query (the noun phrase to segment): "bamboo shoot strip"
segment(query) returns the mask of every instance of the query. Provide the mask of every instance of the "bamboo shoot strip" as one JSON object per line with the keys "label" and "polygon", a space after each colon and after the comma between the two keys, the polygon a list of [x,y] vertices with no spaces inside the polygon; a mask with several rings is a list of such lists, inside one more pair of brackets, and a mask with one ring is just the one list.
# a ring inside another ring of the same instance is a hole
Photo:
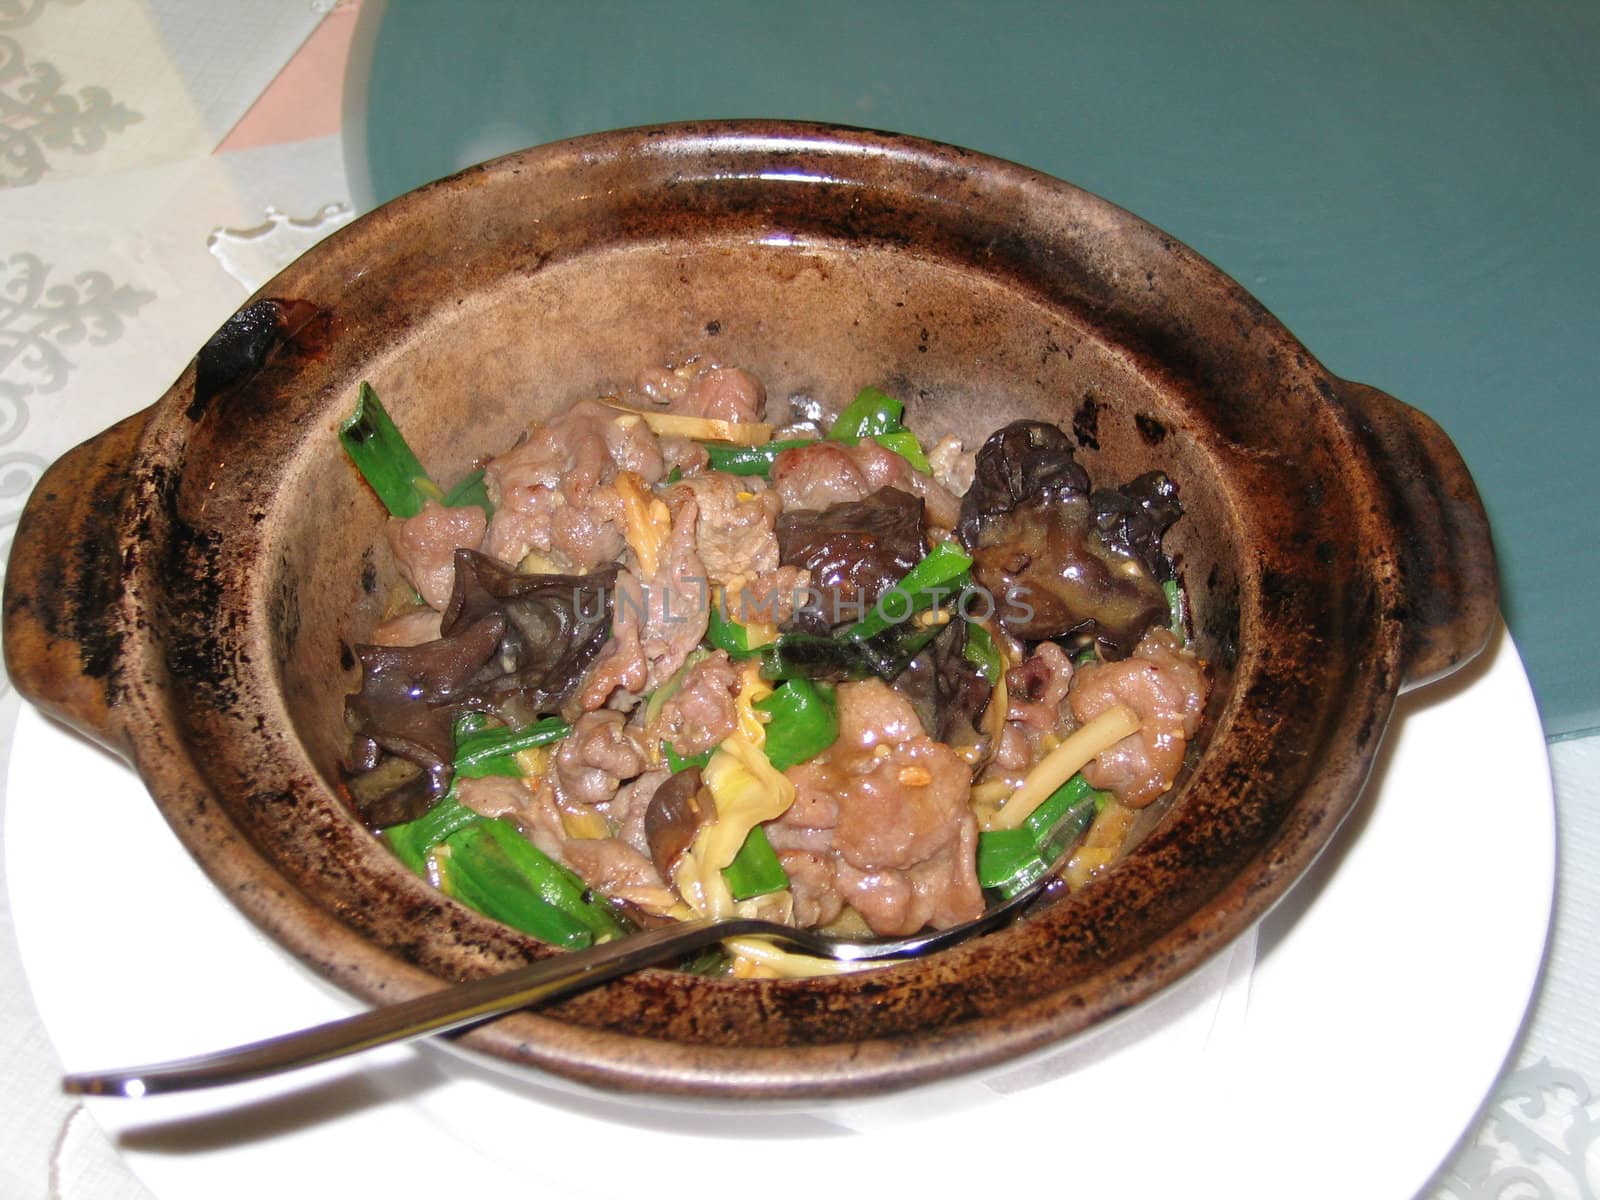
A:
{"label": "bamboo shoot strip", "polygon": [[994,817],[990,827],[998,829],[1017,828],[1053,793],[1097,755],[1141,728],[1138,716],[1126,706],[1118,704],[1109,708],[1071,734],[1037,764]]}

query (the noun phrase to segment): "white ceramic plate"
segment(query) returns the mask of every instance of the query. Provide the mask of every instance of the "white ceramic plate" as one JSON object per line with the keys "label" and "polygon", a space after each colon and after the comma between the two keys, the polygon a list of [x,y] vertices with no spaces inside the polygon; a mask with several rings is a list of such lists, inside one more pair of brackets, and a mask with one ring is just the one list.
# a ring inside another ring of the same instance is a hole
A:
{"label": "white ceramic plate", "polygon": [[[971,1196],[1044,1188],[1090,1195],[1373,1198],[1413,1196],[1468,1127],[1515,1037],[1540,970],[1555,870],[1553,803],[1542,731],[1521,662],[1507,637],[1464,677],[1403,701],[1372,787],[1328,854],[1262,927],[1214,966],[1109,1029],[990,1075],[873,1102],[781,1113],[754,1107],[717,1117],[517,1081],[437,1048],[395,1048],[297,1076],[187,1097],[93,1103],[132,1168],[161,1200],[280,1199],[291,1184],[306,1196],[339,1194],[358,1182],[364,1194],[487,1196],[504,1187],[570,1198],[650,1195],[665,1200],[754,1187],[767,1200],[836,1191]],[[8,789],[6,848],[15,930],[42,1017],[69,1069],[122,1065],[215,1048],[354,1011],[355,1004],[294,963],[224,902],[171,836],[135,778],[118,763],[26,710],[18,724]]]}

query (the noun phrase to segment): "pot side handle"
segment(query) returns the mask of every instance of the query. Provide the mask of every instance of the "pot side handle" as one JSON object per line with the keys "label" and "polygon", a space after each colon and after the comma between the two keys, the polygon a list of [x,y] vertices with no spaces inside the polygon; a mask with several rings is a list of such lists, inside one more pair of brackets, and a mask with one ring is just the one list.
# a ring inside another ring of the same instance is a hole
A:
{"label": "pot side handle", "polygon": [[3,606],[5,667],[19,692],[38,707],[120,754],[125,750],[108,698],[116,667],[118,603],[122,590],[119,522],[132,477],[129,471],[136,443],[146,423],[146,413],[137,413],[68,452],[47,469],[30,495],[18,523],[7,567]]}
{"label": "pot side handle", "polygon": [[1399,533],[1405,607],[1405,676],[1401,687],[1406,691],[1447,675],[1483,650],[1498,621],[1499,589],[1495,556],[1488,519],[1473,481],[1459,452],[1444,430],[1426,414],[1369,385],[1340,380],[1341,389],[1393,495]]}

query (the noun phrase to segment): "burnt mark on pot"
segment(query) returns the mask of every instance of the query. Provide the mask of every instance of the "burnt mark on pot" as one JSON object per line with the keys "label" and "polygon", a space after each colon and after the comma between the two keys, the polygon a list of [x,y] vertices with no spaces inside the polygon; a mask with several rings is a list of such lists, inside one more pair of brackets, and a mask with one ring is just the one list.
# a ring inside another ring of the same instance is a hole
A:
{"label": "burnt mark on pot", "polygon": [[1278,605],[1285,604],[1293,601],[1299,592],[1298,582],[1292,574],[1269,569],[1262,574],[1261,589],[1264,598]]}
{"label": "burnt mark on pot", "polygon": [[1079,446],[1094,450],[1099,450],[1099,430],[1098,425],[1102,404],[1092,392],[1086,392],[1073,417],[1072,429]]}
{"label": "burnt mark on pot", "polygon": [[1264,716],[1275,724],[1291,719],[1294,715],[1294,709],[1303,690],[1302,682],[1293,674],[1280,671],[1275,663],[1269,663],[1262,668],[1249,683],[1249,698]]}
{"label": "burnt mark on pot", "polygon": [[1144,442],[1151,447],[1157,447],[1166,439],[1168,431],[1165,425],[1158,419],[1147,414],[1139,413],[1134,418],[1136,428]]}
{"label": "burnt mark on pot", "polygon": [[200,686],[223,687],[232,659],[222,649],[215,624],[222,598],[219,561],[223,540],[219,532],[198,529],[174,515],[168,534],[167,562],[169,586],[169,636],[166,654],[168,669],[177,677]]}
{"label": "burnt mark on pot", "polygon": [[[122,588],[121,573],[108,570],[108,565],[122,562],[118,523],[113,520],[93,520],[83,523],[84,537],[70,546],[66,555],[47,564],[47,575],[39,584],[45,595],[60,594],[68,599],[57,618],[55,605],[42,605],[45,630],[53,637],[69,639],[78,646],[79,663],[85,677],[105,682],[107,704],[113,700],[112,670],[122,644],[123,633],[120,622],[108,618]],[[127,487],[126,476],[106,471],[93,480],[93,491],[85,502],[87,511],[109,514],[120,510]]]}
{"label": "burnt mark on pot", "polygon": [[1377,730],[1377,716],[1375,712],[1368,710],[1357,734],[1357,744],[1359,749],[1365,749],[1371,742]]}
{"label": "burnt mark on pot", "polygon": [[[228,615],[223,603],[225,571],[223,533],[198,527],[180,514],[178,475],[157,467],[149,504],[164,511],[165,536],[158,568],[164,583],[165,662],[173,679],[189,684],[219,708],[231,707],[238,697],[233,677],[236,660],[243,659],[229,643],[237,635],[238,614]],[[153,514],[148,510],[143,516],[148,523]]]}
{"label": "burnt mark on pot", "polygon": [[923,400],[927,399],[926,393],[919,391],[918,386],[914,380],[904,372],[892,370],[885,373],[884,380],[884,385],[891,395],[901,396],[916,393]]}
{"label": "burnt mark on pot", "polygon": [[[555,253],[551,248],[528,242],[520,248],[521,253],[515,264],[514,270],[525,277],[537,274],[554,258]],[[464,297],[459,297],[457,301],[458,307],[464,303]]]}
{"label": "burnt mark on pot", "polygon": [[274,590],[269,601],[269,620],[278,640],[281,653],[286,657],[292,654],[301,630],[301,611],[297,582],[289,573],[288,563],[284,561],[282,580]]}
{"label": "burnt mark on pot", "polygon": [[199,420],[217,397],[252,378],[280,345],[314,357],[325,350],[333,335],[331,314],[308,301],[293,299],[264,299],[247,306],[231,316],[204,345],[195,358],[195,391],[185,415],[192,421]]}
{"label": "burnt mark on pot", "polygon": [[250,793],[246,799],[247,806],[259,810],[268,810],[282,808],[294,808],[298,806],[300,798],[291,791],[258,790]]}
{"label": "burnt mark on pot", "polygon": [[1205,606],[1202,624],[1204,641],[1214,647],[1213,660],[1224,669],[1231,670],[1237,665],[1239,628],[1241,619],[1239,584],[1231,580],[1226,587],[1216,588],[1214,584]]}

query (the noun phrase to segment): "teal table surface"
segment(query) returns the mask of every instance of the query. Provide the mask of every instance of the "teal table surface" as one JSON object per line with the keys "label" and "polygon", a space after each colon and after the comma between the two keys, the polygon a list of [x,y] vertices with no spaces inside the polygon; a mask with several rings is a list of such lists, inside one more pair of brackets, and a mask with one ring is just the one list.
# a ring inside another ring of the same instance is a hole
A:
{"label": "teal table surface", "polygon": [[1494,4],[1463,0],[1070,4],[942,2],[644,3],[391,0],[372,7],[364,137],[353,147],[352,184],[377,202],[497,153],[601,129],[697,118],[774,115],[878,127],[953,142],[1024,163],[1094,191],[1176,235],[1245,284],[1334,372],[1381,387],[1436,417],[1454,437],[1479,483],[1497,533],[1507,619],[1522,651],[1552,737],[1600,728],[1600,646],[1592,462],[1600,442],[1599,290],[1600,4],[1552,1]]}

